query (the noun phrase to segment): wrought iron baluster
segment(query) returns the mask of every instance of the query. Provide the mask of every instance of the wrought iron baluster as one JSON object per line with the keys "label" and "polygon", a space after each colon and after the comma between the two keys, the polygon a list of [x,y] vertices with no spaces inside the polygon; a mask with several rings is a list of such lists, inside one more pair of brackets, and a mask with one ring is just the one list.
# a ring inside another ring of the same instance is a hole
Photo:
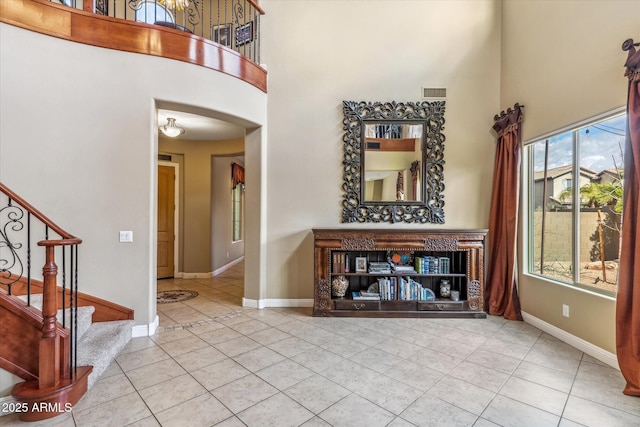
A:
{"label": "wrought iron baluster", "polygon": [[73,296],[75,300],[75,316],[76,320],[75,325],[76,332],[75,337],[75,343],[74,367],[74,371],[77,371],[77,353],[78,349],[77,342],[78,338],[77,329],[77,321],[78,299],[78,245],[72,245],[72,260],[73,262],[72,269],[74,272],[74,283],[75,289],[73,293]]}
{"label": "wrought iron baluster", "polygon": [[27,306],[31,306],[31,213],[27,211]]}
{"label": "wrought iron baluster", "polygon": [[66,326],[66,311],[65,313],[66,305],[66,249],[64,245],[62,248],[62,310],[63,314],[62,325],[64,329]]}

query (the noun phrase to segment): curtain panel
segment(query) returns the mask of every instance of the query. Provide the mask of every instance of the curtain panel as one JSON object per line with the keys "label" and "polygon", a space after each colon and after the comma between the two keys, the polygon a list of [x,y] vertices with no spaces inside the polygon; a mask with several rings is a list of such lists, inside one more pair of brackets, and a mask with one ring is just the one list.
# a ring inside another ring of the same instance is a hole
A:
{"label": "curtain panel", "polygon": [[618,289],[616,307],[616,342],[618,363],[627,384],[622,393],[640,397],[640,229],[638,225],[640,221],[640,184],[639,179],[640,163],[640,52],[635,51],[638,44],[634,44],[632,39],[628,39],[622,44],[622,49],[628,52],[625,76],[629,78],[627,104],[627,131],[624,156],[623,218],[618,279]]}
{"label": "curtain panel", "polygon": [[489,225],[488,245],[489,249],[488,260],[488,270],[485,296],[488,313],[492,315],[501,315],[508,320],[522,320],[515,274],[517,222],[519,202],[519,191],[521,135],[522,107],[516,103],[513,109],[508,109],[495,116],[493,128],[498,135],[496,150]]}
{"label": "curtain panel", "polygon": [[244,186],[245,181],[244,172],[244,168],[236,163],[232,163],[231,167],[232,183],[232,188],[235,189],[238,184],[243,184]]}

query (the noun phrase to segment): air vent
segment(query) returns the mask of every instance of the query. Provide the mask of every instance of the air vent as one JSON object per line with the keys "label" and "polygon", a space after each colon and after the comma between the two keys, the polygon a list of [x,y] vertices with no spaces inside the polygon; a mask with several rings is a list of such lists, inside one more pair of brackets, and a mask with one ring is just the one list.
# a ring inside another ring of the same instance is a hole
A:
{"label": "air vent", "polygon": [[172,156],[171,155],[159,154],[158,156],[158,160],[161,161],[170,161],[172,160]]}
{"label": "air vent", "polygon": [[422,98],[425,99],[445,99],[446,97],[446,88],[437,88],[423,87],[422,90]]}

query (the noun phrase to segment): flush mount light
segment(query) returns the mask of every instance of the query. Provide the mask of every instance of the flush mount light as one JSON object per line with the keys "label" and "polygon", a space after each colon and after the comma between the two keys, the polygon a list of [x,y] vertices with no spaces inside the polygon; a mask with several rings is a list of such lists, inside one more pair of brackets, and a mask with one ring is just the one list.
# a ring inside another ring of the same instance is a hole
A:
{"label": "flush mount light", "polygon": [[167,118],[167,123],[164,125],[159,127],[160,131],[165,135],[169,137],[177,137],[177,136],[185,133],[184,129],[176,125],[176,118]]}

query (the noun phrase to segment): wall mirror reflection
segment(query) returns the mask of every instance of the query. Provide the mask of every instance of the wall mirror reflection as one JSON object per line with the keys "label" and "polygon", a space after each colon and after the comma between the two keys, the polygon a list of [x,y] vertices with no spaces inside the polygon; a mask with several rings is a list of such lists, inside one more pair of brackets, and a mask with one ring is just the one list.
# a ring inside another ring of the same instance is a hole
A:
{"label": "wall mirror reflection", "polygon": [[444,163],[444,101],[427,102],[364,102],[343,101],[344,156],[343,163],[343,182],[342,187],[344,191],[342,217],[342,222],[379,222],[444,223],[444,179],[443,175]]}
{"label": "wall mirror reflection", "polygon": [[364,177],[364,201],[421,201],[421,192],[420,166],[422,162],[422,143],[424,128],[423,124],[414,124],[392,123],[387,124],[376,123],[365,124]]}

